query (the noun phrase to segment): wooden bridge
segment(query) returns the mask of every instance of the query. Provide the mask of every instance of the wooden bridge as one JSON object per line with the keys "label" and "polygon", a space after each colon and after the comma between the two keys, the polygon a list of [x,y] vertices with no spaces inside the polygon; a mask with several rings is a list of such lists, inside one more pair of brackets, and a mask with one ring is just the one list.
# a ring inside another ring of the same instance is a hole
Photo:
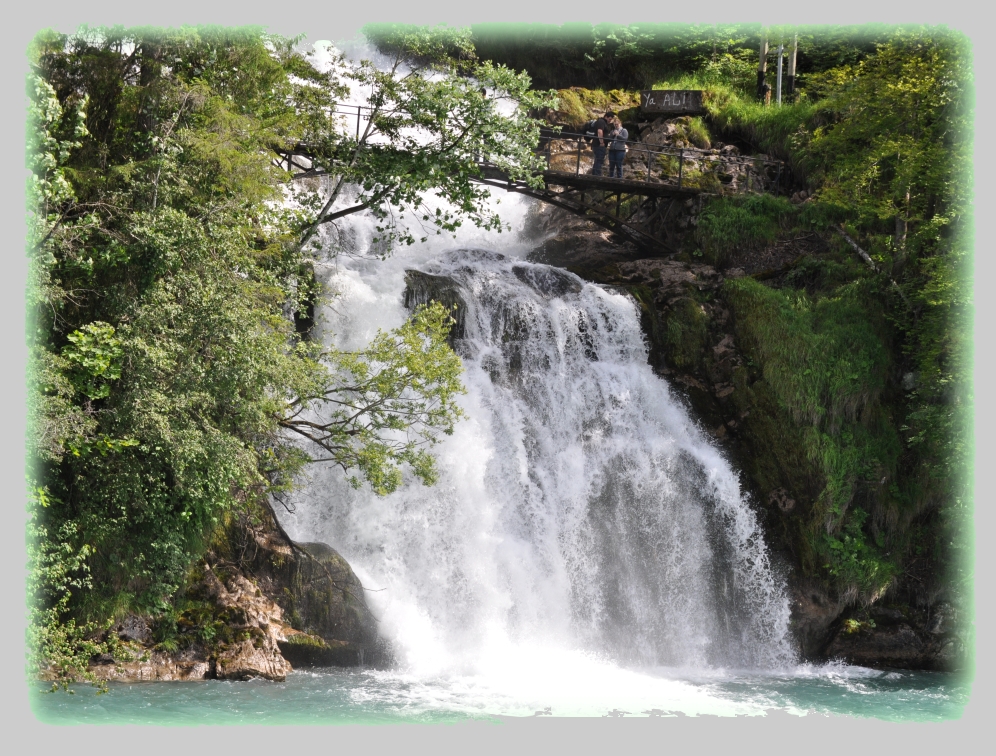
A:
{"label": "wooden bridge", "polygon": [[780,192],[783,167],[781,162],[691,148],[677,148],[628,140],[622,178],[607,177],[608,161],[606,157],[602,175],[593,175],[594,154],[581,134],[548,131],[542,135],[538,151],[546,158],[542,188],[533,188],[523,181],[511,181],[507,174],[484,157],[479,161],[480,183],[527,195],[570,211],[610,230],[643,248],[657,251],[668,246],[659,231],[677,202],[703,194],[721,195],[748,192]]}
{"label": "wooden bridge", "polygon": [[[535,188],[523,181],[513,180],[498,166],[488,161],[486,153],[478,158],[479,175],[473,179],[479,183],[527,195],[572,212],[608,229],[643,248],[658,252],[667,245],[663,235],[664,224],[676,203],[702,194],[723,195],[747,192],[780,193],[782,186],[783,162],[742,156],[727,147],[721,151],[671,147],[665,144],[628,140],[622,178],[608,178],[608,158],[604,163],[601,175],[593,174],[594,154],[583,135],[543,128],[537,150],[545,159],[542,188]],[[331,114],[356,118],[356,139],[360,139],[362,121],[370,117],[371,107],[338,103]],[[303,144],[298,150],[281,153],[281,161],[286,160],[288,170],[300,169],[300,178],[325,173],[294,162],[294,155],[308,157],[308,150]]]}

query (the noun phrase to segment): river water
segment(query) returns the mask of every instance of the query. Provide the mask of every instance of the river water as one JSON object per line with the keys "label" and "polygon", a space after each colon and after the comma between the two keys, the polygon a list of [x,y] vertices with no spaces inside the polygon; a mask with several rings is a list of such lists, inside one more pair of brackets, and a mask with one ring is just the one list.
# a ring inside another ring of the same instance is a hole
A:
{"label": "river water", "polygon": [[215,681],[110,685],[109,693],[98,696],[92,688],[77,685],[77,695],[38,693],[32,696],[33,710],[41,721],[56,724],[230,724],[328,724],[449,723],[472,719],[493,720],[504,717],[561,716],[756,716],[774,708],[801,715],[814,713],[895,721],[938,721],[959,718],[969,695],[968,684],[943,673],[871,670],[840,665],[802,666],[785,675],[765,675],[756,673],[672,676],[667,670],[627,670],[609,662],[552,654],[544,659],[526,658],[497,670],[484,664],[476,675],[430,677],[398,671],[332,669],[293,672],[285,682],[250,681],[246,682]]}
{"label": "river water", "polygon": [[[456,348],[465,365],[464,421],[437,448],[440,482],[430,489],[412,481],[385,498],[350,488],[336,470],[311,469],[283,525],[297,540],[328,542],[348,560],[367,589],[367,600],[396,659],[391,669],[296,670],[286,681],[117,684],[103,697],[82,685],[75,696],[41,694],[32,698],[39,718],[52,722],[213,723],[452,722],[470,717],[756,715],[772,709],[906,720],[958,718],[968,696],[967,682],[941,673],[872,670],[835,663],[818,666],[799,663],[791,641],[784,578],[772,563],[737,473],[648,364],[637,308],[627,295],[583,282],[571,273],[527,261],[530,244],[515,233],[483,237],[470,230],[457,239],[423,244],[382,261],[370,253],[370,228],[358,220],[348,229],[352,253],[320,268],[336,298],[321,320],[326,340],[341,348],[361,348],[377,331],[402,324],[406,268],[444,279],[464,302]],[[505,218],[521,228],[527,202],[505,199]]]}

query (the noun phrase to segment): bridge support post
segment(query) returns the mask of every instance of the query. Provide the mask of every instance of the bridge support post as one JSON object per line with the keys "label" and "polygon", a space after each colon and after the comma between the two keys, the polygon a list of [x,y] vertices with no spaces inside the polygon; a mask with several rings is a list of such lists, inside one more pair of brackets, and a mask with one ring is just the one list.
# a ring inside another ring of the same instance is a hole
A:
{"label": "bridge support post", "polygon": [[580,161],[582,145],[581,137],[577,137],[577,148],[576,171],[576,176],[580,175],[579,174],[580,166]]}

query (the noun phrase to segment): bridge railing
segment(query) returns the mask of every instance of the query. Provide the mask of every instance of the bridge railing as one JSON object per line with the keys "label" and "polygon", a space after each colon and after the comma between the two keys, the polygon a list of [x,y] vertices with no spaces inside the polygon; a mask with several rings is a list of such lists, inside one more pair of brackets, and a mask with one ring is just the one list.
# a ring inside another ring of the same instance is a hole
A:
{"label": "bridge railing", "polygon": [[[667,184],[719,193],[742,192],[748,191],[779,193],[785,164],[780,161],[726,154],[694,148],[677,148],[665,145],[656,145],[634,140],[625,140],[627,152],[623,162],[623,179]],[[578,175],[590,174],[594,167],[594,153],[583,134],[569,132],[550,132],[541,137],[539,152],[544,155],[548,172]],[[608,177],[608,156],[603,162],[601,176]],[[612,140],[605,138],[607,148]]]}
{"label": "bridge railing", "polygon": [[[719,193],[744,192],[768,192],[777,194],[781,191],[784,162],[722,153],[689,147],[683,148],[652,144],[631,139],[624,142],[628,150],[623,162],[623,179],[659,183]],[[538,152],[544,156],[548,172],[578,175],[590,174],[594,166],[594,154],[584,134],[543,129]],[[363,120],[370,118],[374,109],[370,106],[336,102],[330,114],[355,118],[355,138],[359,139]],[[607,155],[600,174],[607,178],[608,160]],[[389,114],[395,111],[387,107],[381,113]],[[482,162],[487,162],[486,155],[482,155]],[[605,137],[607,147],[611,140]]]}

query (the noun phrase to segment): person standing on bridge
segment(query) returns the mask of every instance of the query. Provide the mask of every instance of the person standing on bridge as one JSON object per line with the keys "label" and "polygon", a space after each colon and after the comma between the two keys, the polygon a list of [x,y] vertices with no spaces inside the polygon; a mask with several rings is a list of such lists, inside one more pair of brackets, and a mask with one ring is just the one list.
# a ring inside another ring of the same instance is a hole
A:
{"label": "person standing on bridge", "polygon": [[608,135],[610,130],[608,119],[613,118],[615,114],[611,111],[608,111],[603,118],[599,118],[594,125],[594,129],[596,135],[592,144],[592,148],[594,155],[594,164],[590,175],[602,176],[604,164],[607,152],[607,147]]}
{"label": "person standing on bridge", "polygon": [[623,163],[627,150],[628,130],[624,128],[619,117],[614,115],[610,122],[611,130],[609,134],[611,141],[608,152],[609,162],[609,177],[616,177],[621,179],[623,177],[622,172]]}

